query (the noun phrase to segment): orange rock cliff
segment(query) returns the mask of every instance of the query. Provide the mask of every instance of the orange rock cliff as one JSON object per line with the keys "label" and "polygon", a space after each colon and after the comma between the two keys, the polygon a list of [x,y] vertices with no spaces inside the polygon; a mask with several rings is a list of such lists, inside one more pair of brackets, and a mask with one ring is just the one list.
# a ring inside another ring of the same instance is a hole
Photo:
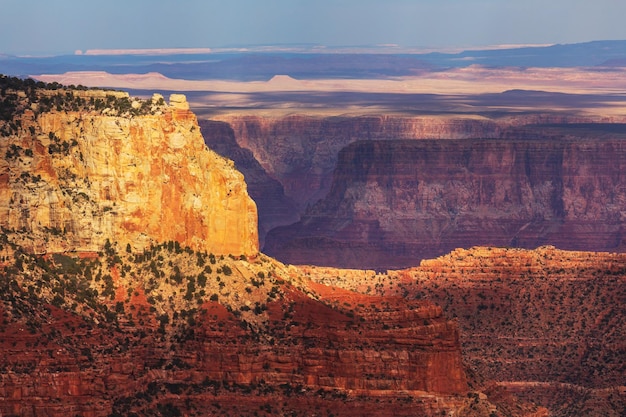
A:
{"label": "orange rock cliff", "polygon": [[4,130],[5,139],[0,144],[0,154],[7,156],[0,161],[0,226],[17,234],[20,245],[33,252],[100,251],[108,240],[121,246],[128,244],[135,250],[142,250],[154,242],[174,240],[195,249],[221,254],[252,255],[258,253],[257,210],[247,191],[243,177],[229,161],[205,147],[195,116],[189,109],[184,95],[172,94],[168,106],[158,94],[145,104],[131,99],[124,93],[76,90],[64,92],[63,103],[94,104],[92,110],[42,111],[43,104],[30,104],[13,123],[14,131]]}

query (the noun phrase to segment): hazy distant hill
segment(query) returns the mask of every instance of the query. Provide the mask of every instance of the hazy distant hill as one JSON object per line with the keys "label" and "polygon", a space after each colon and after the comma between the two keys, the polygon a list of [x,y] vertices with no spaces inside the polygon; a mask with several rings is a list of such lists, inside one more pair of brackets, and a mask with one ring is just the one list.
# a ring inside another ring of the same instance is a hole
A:
{"label": "hazy distant hill", "polygon": [[16,57],[0,55],[0,69],[5,74],[17,76],[48,73],[52,74],[75,71],[99,70],[117,74],[157,72],[172,78],[195,79],[266,80],[277,74],[286,74],[296,78],[382,78],[394,76],[412,75],[420,72],[455,67],[466,67],[471,65],[533,67],[570,67],[603,65],[608,62],[623,62],[626,58],[626,41],[598,41],[575,44],[499,49],[481,49],[464,51],[459,53],[390,53],[386,50],[356,49],[348,54],[345,50],[338,52],[326,49],[324,53],[312,52],[224,52],[196,54],[120,55],[73,55],[42,57]]}

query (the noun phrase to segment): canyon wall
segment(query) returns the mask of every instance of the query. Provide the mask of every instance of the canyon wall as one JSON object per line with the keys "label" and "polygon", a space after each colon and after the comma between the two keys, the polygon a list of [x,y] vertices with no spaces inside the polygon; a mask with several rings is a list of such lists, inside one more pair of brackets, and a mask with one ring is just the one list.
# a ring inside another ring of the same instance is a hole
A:
{"label": "canyon wall", "polygon": [[[531,139],[549,143],[569,138],[578,138],[591,140],[624,138],[624,130],[618,119],[559,113],[539,113],[529,112],[517,114],[492,114],[480,115],[468,114],[414,115],[355,115],[335,116],[313,115],[253,115],[229,114],[214,116],[212,120],[202,122],[202,131],[206,141],[214,146],[219,153],[233,159],[238,167],[246,176],[251,194],[259,207],[259,234],[264,249],[266,233],[275,228],[295,222],[302,216],[309,223],[307,209],[325,197],[330,190],[340,150],[355,141],[376,140],[431,139],[439,140],[487,138],[524,141]],[[287,252],[308,251],[307,246],[337,247],[337,242],[322,233],[316,240],[309,236],[301,236],[305,241],[293,241],[297,237],[293,233],[282,243],[272,238],[267,248],[273,255],[290,262],[318,262],[314,256],[296,258]],[[329,259],[334,265],[362,267],[411,265],[411,260],[407,258],[400,263],[389,263],[379,260],[361,266],[350,253],[343,252]],[[378,244],[367,239],[363,243],[352,242],[351,252],[360,251],[359,256]],[[440,250],[432,250],[419,256],[439,255],[453,247],[446,246]],[[471,231],[466,231],[469,244],[479,244],[487,242],[479,236],[474,240],[470,239]],[[411,250],[398,247],[389,250],[409,253],[409,257],[414,256]],[[349,262],[337,263],[336,259],[341,259],[347,255]],[[247,150],[259,164],[251,163]],[[589,246],[581,249],[593,249],[599,246]],[[273,234],[283,236],[282,230]],[[368,228],[378,227],[371,223]],[[281,191],[276,181],[283,187]]]}
{"label": "canyon wall", "polygon": [[[330,188],[331,176],[336,164],[339,151],[350,143],[363,140],[412,139],[424,138],[437,139],[484,137],[498,137],[504,127],[488,118],[477,116],[420,116],[416,117],[385,115],[359,116],[336,116],[322,117],[307,115],[294,115],[270,117],[240,115],[234,114],[213,117],[213,119],[227,123],[232,128],[238,145],[252,151],[255,158],[268,173],[282,184],[285,190],[285,194],[295,202],[301,210],[323,197]],[[205,137],[213,136],[208,126],[203,131]]]}
{"label": "canyon wall", "polygon": [[621,416],[626,412],[626,370],[623,358],[626,353],[626,332],[624,327],[626,298],[626,254],[614,253],[562,251],[548,246],[532,250],[479,247],[455,250],[441,257],[425,260],[417,267],[377,274],[372,271],[337,271],[329,268],[303,267],[305,275],[316,281],[365,293],[383,295],[401,295],[406,298],[433,301],[458,322],[464,358],[471,379],[483,388],[493,402],[497,392],[507,392],[549,408],[552,416],[592,415]]}
{"label": "canyon wall", "polygon": [[262,248],[265,236],[271,229],[276,227],[291,224],[299,220],[297,205],[294,201],[285,195],[284,189],[280,182],[269,175],[254,157],[251,151],[240,146],[236,141],[234,132],[231,126],[224,122],[208,120],[201,120],[199,123],[207,146],[217,153],[233,161],[237,170],[243,174],[250,195],[257,205],[258,213],[259,242]]}
{"label": "canyon wall", "polygon": [[[148,247],[151,242],[174,240],[196,249],[218,253],[255,255],[258,251],[256,206],[248,195],[243,177],[230,162],[205,147],[195,115],[189,110],[184,96],[173,94],[168,107],[159,96],[152,100],[153,110],[140,115],[132,115],[132,111],[146,105],[111,95],[110,106],[100,110],[77,108],[95,98],[105,107],[102,97],[107,97],[106,92],[88,91],[69,91],[60,98],[62,104],[77,103],[74,110],[60,111],[41,111],[38,103],[30,103],[26,97],[16,96],[13,100],[18,109],[24,107],[23,111],[4,127],[12,125],[16,128],[5,135],[0,143],[0,152],[4,157],[0,162],[0,226],[12,233],[23,247],[35,252],[88,251],[102,250],[107,241],[138,250]],[[111,106],[116,102],[127,105],[126,115]],[[45,97],[45,90],[35,93]]]}
{"label": "canyon wall", "polygon": [[298,269],[281,264],[262,255],[251,261],[233,257],[216,257],[165,243],[135,254],[108,249],[104,255],[89,254],[76,258],[61,254],[43,256],[26,254],[3,238],[3,262],[0,266],[0,381],[0,414],[14,416],[49,416],[80,415],[96,417],[115,415],[153,415],[165,406],[189,415],[221,414],[226,415],[309,415],[312,409],[339,416],[361,415],[384,416],[432,416],[453,413],[472,416],[459,412],[472,404],[462,363],[457,325],[443,317],[442,309],[427,301],[408,301],[402,298],[365,295],[310,282]]}
{"label": "canyon wall", "polygon": [[552,244],[565,249],[605,251],[623,250],[626,190],[623,186],[626,163],[626,142],[619,139],[561,139],[551,141],[540,139],[477,140],[364,141],[349,145],[340,152],[332,186],[327,196],[309,209],[298,223],[272,230],[266,239],[265,252],[286,262],[298,264],[323,264],[336,266],[381,269],[415,265],[421,259],[438,256],[455,248],[479,245],[507,246],[531,248],[546,244]]}

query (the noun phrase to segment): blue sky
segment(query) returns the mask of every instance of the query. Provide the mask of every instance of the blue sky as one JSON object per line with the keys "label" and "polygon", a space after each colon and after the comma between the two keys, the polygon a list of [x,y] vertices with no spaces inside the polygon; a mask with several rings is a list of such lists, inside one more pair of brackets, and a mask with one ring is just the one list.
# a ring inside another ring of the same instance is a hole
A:
{"label": "blue sky", "polygon": [[219,47],[256,44],[310,43],[332,46],[390,44],[398,44],[405,47],[467,47],[503,44],[573,43],[593,40],[626,39],[626,0],[313,0],[0,0],[2,23],[0,27],[0,53],[17,54],[57,54],[89,49],[204,47]]}

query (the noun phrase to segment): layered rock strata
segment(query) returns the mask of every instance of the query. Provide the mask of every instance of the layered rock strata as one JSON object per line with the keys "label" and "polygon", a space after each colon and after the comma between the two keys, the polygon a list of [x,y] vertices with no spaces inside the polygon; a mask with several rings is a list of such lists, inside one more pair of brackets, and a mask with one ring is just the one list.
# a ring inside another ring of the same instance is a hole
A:
{"label": "layered rock strata", "polygon": [[[271,179],[264,183],[265,174],[259,175],[256,167],[250,177],[258,180],[249,184],[250,191],[260,208],[261,215],[259,227],[263,243],[266,231],[286,223],[286,219],[296,219],[304,214],[308,208],[327,195],[332,183],[332,175],[337,163],[340,150],[353,142],[367,140],[435,139],[440,140],[482,138],[496,138],[504,140],[523,140],[535,139],[549,143],[567,138],[579,138],[585,140],[624,139],[623,118],[588,116],[555,112],[549,113],[491,114],[479,115],[465,114],[461,112],[442,115],[350,115],[342,116],[288,115],[284,116],[228,114],[217,116],[202,127],[206,142],[221,142],[224,156],[241,154],[242,148],[250,151]],[[275,192],[268,193],[268,188],[275,189],[274,181],[278,181],[283,188],[287,201]],[[334,244],[321,237],[316,245],[329,246]],[[229,141],[224,141],[224,129],[228,130]],[[484,243],[480,239],[476,239],[471,245]],[[230,139],[231,129],[236,145]],[[344,265],[358,266],[354,262]],[[580,249],[597,249],[593,246]],[[252,164],[241,163],[242,167]],[[272,252],[278,257],[280,252]]]}
{"label": "layered rock strata", "polygon": [[484,140],[474,139],[438,141],[368,141],[351,144],[340,152],[331,189],[326,197],[309,209],[297,224],[272,230],[266,239],[265,252],[289,263],[382,269],[414,265],[421,259],[438,256],[455,248],[488,245],[532,248],[545,244],[576,250],[624,250],[624,208],[626,204],[626,190],[623,186],[626,169],[626,147],[620,139],[590,140],[573,138],[552,141],[538,140]]}
{"label": "layered rock strata", "polygon": [[[371,116],[341,116],[321,117],[306,115],[291,115],[280,117],[249,116],[233,114],[229,115],[217,116],[213,119],[227,123],[233,130],[235,139],[240,147],[251,150],[255,158],[271,177],[275,178],[283,185],[286,195],[298,204],[300,211],[321,198],[329,191],[332,173],[336,165],[339,151],[352,142],[366,140],[409,139],[439,139],[483,137],[498,137],[503,129],[498,123],[480,116],[458,117],[421,116],[417,117],[377,115]],[[212,130],[208,128],[203,130],[205,137],[212,137]]]}
{"label": "layered rock strata", "polygon": [[431,300],[443,308],[445,314],[458,320],[464,359],[476,384],[482,385],[491,401],[496,401],[497,393],[507,392],[549,408],[553,416],[590,415],[620,416],[626,412],[626,370],[623,358],[626,353],[626,333],[623,326],[626,301],[626,254],[564,251],[549,247],[530,250],[483,247],[455,250],[442,257],[423,261],[419,267],[379,274],[372,271],[346,271],[308,267],[302,270],[306,276],[317,281],[365,293],[383,295],[401,295],[408,299]]}
{"label": "layered rock strata", "polygon": [[[107,241],[138,250],[148,247],[151,242],[176,240],[195,249],[218,253],[255,255],[258,251],[256,206],[249,196],[242,176],[229,161],[206,148],[195,115],[189,111],[184,95],[172,95],[168,107],[159,96],[147,103],[148,111],[134,115],[147,105],[112,95],[106,103],[101,96],[108,97],[103,91],[69,91],[62,93],[60,106],[68,102],[77,103],[74,111],[41,110],[37,95],[46,96],[38,89],[32,100],[20,96],[10,97],[19,110],[14,120],[5,122],[5,127],[12,123],[16,128],[3,137],[0,146],[0,226],[18,236],[21,245],[31,251],[40,253],[74,250],[101,251]],[[102,108],[80,110],[89,100]]]}
{"label": "layered rock strata", "polygon": [[250,150],[240,147],[236,141],[233,129],[228,123],[208,120],[201,120],[199,123],[206,143],[209,148],[219,154],[233,161],[237,170],[243,174],[251,197],[255,202],[258,210],[259,240],[261,248],[264,243],[264,238],[268,231],[276,227],[291,224],[299,220],[297,204],[285,195],[284,189],[280,182],[270,176],[254,157]]}
{"label": "layered rock strata", "polygon": [[68,90],[46,93],[29,81],[8,80],[26,89],[14,92],[2,85],[0,132],[3,136],[0,150],[5,156],[0,165],[0,360],[0,415],[28,416],[208,415],[307,415],[318,409],[328,415],[473,415],[471,409],[489,410],[490,402],[467,397],[468,386],[462,365],[457,325],[443,317],[442,310],[429,302],[407,302],[404,298],[369,296],[312,283],[297,270],[258,254],[256,209],[234,164],[204,147],[195,118],[182,95],[171,95],[169,107],[159,95],[144,103],[122,94]]}
{"label": "layered rock strata", "polygon": [[[602,122],[617,126],[618,119],[579,116],[555,113],[514,115],[502,114],[496,117],[468,114],[452,114],[439,115],[419,115],[413,116],[388,114],[331,116],[319,116],[304,114],[280,116],[268,116],[233,114],[213,116],[211,120],[226,123],[233,131],[236,142],[242,148],[249,149],[268,174],[282,184],[288,197],[298,203],[300,210],[314,203],[328,192],[339,151],[352,142],[370,140],[436,139],[504,138],[519,138],[523,135],[548,139],[558,135],[554,128],[559,125],[571,125],[585,123],[594,124]],[[203,133],[207,140],[222,136],[222,126],[210,123],[203,127]],[[518,130],[523,127],[541,125],[541,129],[531,129],[530,133]],[[552,127],[552,133],[545,134],[547,125]],[[216,128],[215,134],[211,126]]]}
{"label": "layered rock strata", "polygon": [[429,302],[409,302],[399,297],[368,296],[308,282],[297,269],[286,267],[262,256],[253,262],[228,257],[216,258],[170,245],[161,245],[136,255],[109,251],[106,256],[88,255],[82,260],[63,255],[43,258],[16,252],[0,271],[0,401],[2,415],[37,416],[85,415],[89,416],[167,414],[205,415],[209,412],[242,415],[310,415],[312,408],[336,415],[408,416],[417,414],[427,416],[457,413],[475,403],[466,395],[468,388],[462,364],[456,324],[442,317],[442,310]]}

